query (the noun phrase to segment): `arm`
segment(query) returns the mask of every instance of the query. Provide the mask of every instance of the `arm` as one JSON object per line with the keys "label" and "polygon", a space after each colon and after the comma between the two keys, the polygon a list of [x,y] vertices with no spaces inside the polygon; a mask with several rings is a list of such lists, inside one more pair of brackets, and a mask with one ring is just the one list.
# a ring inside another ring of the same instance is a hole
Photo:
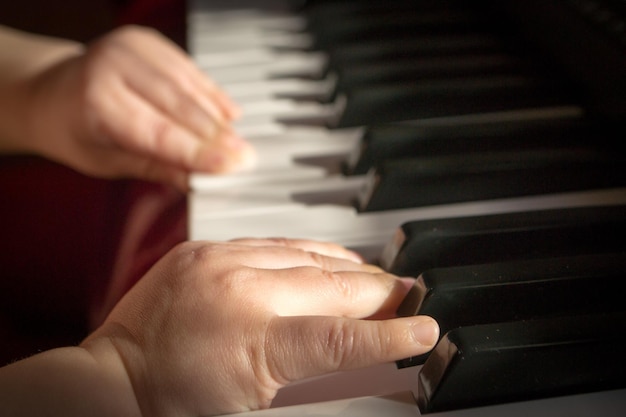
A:
{"label": "arm", "polygon": [[28,117],[28,82],[33,77],[62,61],[81,55],[83,51],[83,45],[74,41],[53,38],[24,32],[0,25],[0,90],[0,153],[19,153],[35,151],[26,121]]}
{"label": "arm", "polygon": [[153,30],[137,27],[124,27],[110,33],[86,47],[69,41],[37,36],[0,26],[0,152],[20,152],[35,153],[71,167],[85,174],[108,178],[133,177],[166,182],[185,188],[187,174],[192,171],[220,173],[240,169],[251,164],[255,158],[251,146],[233,131],[231,123],[238,113],[236,105],[196,67],[183,51]]}
{"label": "arm", "polygon": [[241,240],[227,243],[187,242],[170,252],[122,299],[102,326],[78,347],[51,351],[14,364],[0,371],[0,414],[32,416],[48,413],[65,415],[183,416],[216,415],[268,407],[280,387],[297,380],[334,371],[365,367],[423,353],[431,349],[438,336],[437,324],[429,317],[394,318],[394,312],[409,288],[404,281],[385,273],[377,267],[356,262],[354,254],[334,245],[292,240]]}

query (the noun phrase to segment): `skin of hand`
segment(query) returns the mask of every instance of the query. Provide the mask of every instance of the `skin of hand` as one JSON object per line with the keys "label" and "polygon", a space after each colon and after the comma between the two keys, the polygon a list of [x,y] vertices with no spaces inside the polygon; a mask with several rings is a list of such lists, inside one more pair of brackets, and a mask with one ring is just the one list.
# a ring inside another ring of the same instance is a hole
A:
{"label": "skin of hand", "polygon": [[[113,31],[84,48],[68,43],[24,35],[26,40],[19,39],[20,34],[16,31],[12,38],[25,45],[20,60],[26,63],[19,77],[10,77],[13,82],[7,89],[13,99],[6,111],[13,112],[23,129],[17,133],[26,141],[17,146],[66,165],[88,175],[107,178],[131,177],[169,183],[186,190],[188,172],[222,173],[246,168],[254,164],[255,154],[251,145],[235,133],[231,124],[240,110],[192,61],[183,51],[156,31],[142,27],[128,26]],[[54,58],[41,59],[36,52],[45,49],[47,57],[52,54]]]}
{"label": "skin of hand", "polygon": [[[74,351],[43,353],[39,360],[46,363],[29,369],[32,375],[47,375],[31,378],[25,391],[46,393],[16,405],[15,410],[31,415],[61,407],[64,416],[76,415],[175,416],[219,415],[269,407],[278,389],[290,382],[335,371],[354,369],[392,361],[430,351],[438,337],[438,326],[432,318],[423,316],[396,318],[394,312],[408,290],[409,282],[386,273],[375,266],[362,263],[355,254],[336,245],[316,242],[279,239],[243,239],[226,243],[187,242],[176,247],[157,263],[117,305],[103,324]],[[36,357],[12,365],[14,375],[4,392],[13,401],[20,396],[17,380],[29,371],[28,363]]]}

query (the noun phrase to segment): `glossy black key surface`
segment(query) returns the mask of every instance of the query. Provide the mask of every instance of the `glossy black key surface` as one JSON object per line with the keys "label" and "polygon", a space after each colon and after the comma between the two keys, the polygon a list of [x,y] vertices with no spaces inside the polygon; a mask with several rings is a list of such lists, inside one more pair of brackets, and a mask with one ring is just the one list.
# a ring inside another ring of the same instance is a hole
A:
{"label": "glossy black key surface", "polygon": [[[436,319],[439,324],[441,336],[458,327],[492,323],[535,319],[553,316],[561,316],[619,311],[626,308],[621,288],[626,275],[626,253],[609,253],[602,254],[514,261],[431,269],[420,275],[398,309],[398,316],[427,315]],[[397,362],[399,367],[415,366],[425,362],[427,354]]]}
{"label": "glossy black key surface", "polygon": [[590,113],[601,114],[623,125],[626,108],[626,47],[626,36],[624,30],[626,23],[626,14],[623,1],[617,0],[516,0],[503,1],[488,0],[489,7],[497,13],[502,12],[501,16],[519,29],[518,33],[528,41],[530,45],[543,53],[561,68],[564,75],[574,80],[587,94],[586,107]]}
{"label": "glossy black key surface", "polygon": [[477,53],[475,54],[502,52],[508,48],[506,41],[489,33],[479,32],[467,34],[420,34],[405,42],[399,42],[393,39],[377,39],[368,41],[362,40],[356,42],[331,45],[325,52],[328,56],[331,68],[339,68],[357,63],[376,63],[388,61],[403,60],[460,54]]}
{"label": "glossy black key surface", "polygon": [[596,189],[616,188],[626,185],[626,158],[619,153],[583,148],[562,149],[535,149],[511,151],[472,153],[431,157],[417,157],[382,161],[372,174],[370,183],[359,196],[358,207],[359,211],[375,211],[494,199],[511,197]]}
{"label": "glossy black key surface", "polygon": [[421,57],[383,62],[365,62],[351,63],[333,69],[332,71],[337,78],[334,98],[353,89],[365,86],[372,88],[383,85],[403,84],[405,85],[409,82],[418,83],[423,79],[446,78],[458,76],[496,74],[508,74],[532,73],[539,74],[540,69],[516,56],[503,54],[464,54],[430,57]]}
{"label": "glossy black key surface", "polygon": [[626,250],[626,206],[618,206],[572,208],[519,212],[407,222],[398,229],[395,239],[384,248],[380,261],[382,267],[392,273],[402,276],[417,276],[426,270],[438,267],[488,263],[502,261],[620,251]]}
{"label": "glossy black key surface", "polygon": [[364,86],[352,89],[346,92],[347,105],[337,120],[329,123],[330,127],[341,128],[423,118],[430,118],[539,107],[576,104],[578,100],[562,80],[518,75],[507,75],[452,77],[448,79],[425,79],[415,83],[383,85],[372,88]]}
{"label": "glossy black key surface", "polygon": [[484,14],[460,7],[423,7],[416,5],[403,8],[386,8],[382,10],[359,11],[333,8],[322,13],[318,10],[309,12],[307,16],[308,26],[307,31],[314,35],[314,48],[324,50],[335,44],[384,38],[397,40],[425,33],[469,33],[488,26],[493,27],[494,20]]}
{"label": "glossy black key surface", "polygon": [[603,127],[594,122],[577,117],[562,117],[496,121],[470,120],[464,122],[446,123],[431,126],[409,122],[388,124],[368,127],[364,133],[359,146],[346,158],[344,172],[349,175],[364,174],[384,160],[419,156],[425,157],[493,151],[516,150],[539,148],[566,148],[574,146],[604,147],[612,144],[613,134],[605,131]]}
{"label": "glossy black key surface", "polygon": [[626,316],[624,312],[604,315],[585,315],[464,327],[448,332],[438,344],[419,373],[418,405],[422,413],[433,412],[554,396],[626,387],[626,356],[623,351],[626,340]]}

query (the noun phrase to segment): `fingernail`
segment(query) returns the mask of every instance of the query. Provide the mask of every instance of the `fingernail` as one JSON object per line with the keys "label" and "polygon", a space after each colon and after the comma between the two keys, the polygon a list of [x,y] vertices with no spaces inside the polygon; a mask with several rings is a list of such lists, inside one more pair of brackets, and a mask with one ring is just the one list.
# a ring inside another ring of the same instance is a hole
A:
{"label": "fingernail", "polygon": [[217,140],[217,146],[214,150],[213,160],[215,172],[237,172],[251,169],[256,166],[257,156],[255,149],[250,143],[229,129],[221,134]]}
{"label": "fingernail", "polygon": [[238,119],[241,117],[242,113],[241,107],[233,102],[231,102],[229,107],[228,109],[228,113],[227,117],[228,117],[230,121]]}
{"label": "fingernail", "polygon": [[226,147],[231,149],[238,150],[249,146],[250,144],[243,138],[231,130],[228,130],[223,133],[223,135],[221,139]]}
{"label": "fingernail", "polygon": [[253,146],[246,142],[245,142],[244,146],[240,149],[238,155],[235,159],[233,166],[233,169],[237,171],[244,171],[249,170],[255,167],[257,162],[257,154]]}
{"label": "fingernail", "polygon": [[364,263],[364,259],[363,258],[359,253],[349,250],[347,250],[347,254],[351,261],[355,262],[356,263],[362,264]]}
{"label": "fingernail", "polygon": [[428,316],[418,316],[413,323],[412,329],[415,341],[421,345],[426,346],[434,346],[438,340],[439,336],[439,327],[436,321],[432,318]]}
{"label": "fingernail", "polygon": [[398,279],[404,284],[406,290],[408,291],[409,290],[414,286],[416,281],[414,278],[407,277],[403,277]]}

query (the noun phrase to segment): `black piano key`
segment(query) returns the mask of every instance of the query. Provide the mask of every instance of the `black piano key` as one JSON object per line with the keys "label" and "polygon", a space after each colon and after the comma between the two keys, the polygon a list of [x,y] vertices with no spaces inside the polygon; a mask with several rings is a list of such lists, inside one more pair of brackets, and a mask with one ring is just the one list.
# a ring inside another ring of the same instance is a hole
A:
{"label": "black piano key", "polygon": [[344,1],[305,1],[300,9],[301,15],[305,15],[312,24],[322,26],[330,19],[336,18],[347,19],[357,17],[370,16],[391,11],[413,12],[417,10],[423,11],[434,10],[449,9],[452,7],[460,7],[462,4],[454,0],[392,0],[384,2],[377,0],[366,0],[350,1],[346,0]]}
{"label": "black piano key", "polygon": [[587,96],[586,105],[588,112],[599,114],[623,124],[626,113],[626,76],[626,33],[624,29],[626,18],[622,0],[604,0],[510,0],[505,2],[501,1],[489,1],[490,7],[503,18],[516,27],[520,36],[526,39],[531,48],[536,48],[562,69],[563,74],[571,78]]}
{"label": "black piano key", "polygon": [[322,16],[309,13],[307,31],[314,36],[314,49],[324,50],[330,46],[340,43],[386,38],[400,39],[426,33],[468,33],[488,26],[492,28],[494,21],[488,16],[459,7],[420,8],[418,4],[417,8],[401,9],[388,8],[370,13],[340,12],[336,10],[328,11]]}
{"label": "black piano key", "polygon": [[460,154],[429,157],[417,157],[382,161],[371,174],[370,181],[358,196],[358,210],[363,211],[375,211],[445,204],[467,201],[485,200],[521,196],[618,187],[626,185],[625,157],[621,154],[586,148],[540,149]]}
{"label": "black piano key", "polygon": [[430,79],[402,84],[378,85],[374,88],[364,86],[352,89],[344,93],[348,104],[336,121],[329,121],[330,127],[342,128],[422,118],[431,118],[458,115],[560,105],[569,105],[578,102],[562,81],[514,74],[506,75],[454,77],[447,79]]}
{"label": "black piano key", "polygon": [[598,147],[611,145],[613,136],[596,123],[576,117],[563,117],[559,118],[540,118],[528,120],[482,121],[470,121],[462,123],[453,123],[428,126],[408,123],[398,123],[367,127],[358,146],[346,159],[343,170],[346,175],[355,175],[364,174],[382,161],[413,156],[429,156],[491,151],[516,150],[535,148],[586,146]]}
{"label": "black piano key", "polygon": [[355,64],[349,63],[333,70],[337,77],[336,88],[337,94],[366,85],[374,88],[378,85],[401,83],[408,81],[416,81],[427,78],[428,79],[470,75],[499,74],[529,72],[539,73],[537,67],[517,56],[504,54],[457,54],[453,55],[395,60],[391,62],[379,62],[369,63],[359,62]]}
{"label": "black piano key", "polygon": [[[626,253],[605,253],[599,254],[526,260],[430,269],[420,275],[398,309],[398,316],[427,315],[436,319],[439,324],[441,336],[455,328],[474,325],[562,316],[620,311],[626,308],[621,289],[626,273]],[[400,368],[422,364],[429,355],[425,354],[396,362]]]}
{"label": "black piano key", "polygon": [[390,39],[361,40],[357,42],[341,43],[329,46],[325,51],[328,56],[330,68],[338,68],[357,63],[374,63],[392,60],[404,60],[424,57],[443,56],[452,54],[475,53],[485,53],[506,52],[510,48],[503,39],[492,34],[483,32],[464,34],[420,34],[404,40]]}
{"label": "black piano key", "polygon": [[431,268],[527,259],[597,253],[626,250],[626,206],[618,206],[567,208],[438,219],[408,222],[400,226],[394,239],[384,249],[380,259],[381,267],[397,275],[414,277]]}
{"label": "black piano key", "polygon": [[474,326],[455,329],[444,336],[424,365],[418,376],[418,405],[422,413],[426,413],[494,404],[626,387],[626,357],[623,352],[626,341],[626,316],[623,312],[603,315],[585,315]]}

